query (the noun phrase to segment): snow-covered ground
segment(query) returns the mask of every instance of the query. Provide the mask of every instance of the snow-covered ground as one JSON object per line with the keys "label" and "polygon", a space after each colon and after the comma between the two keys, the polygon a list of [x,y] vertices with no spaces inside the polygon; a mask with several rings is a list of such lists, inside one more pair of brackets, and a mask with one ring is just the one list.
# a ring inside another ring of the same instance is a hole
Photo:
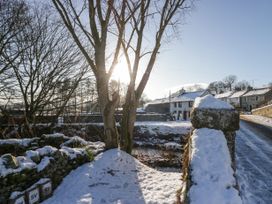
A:
{"label": "snow-covered ground", "polygon": [[253,115],[241,115],[242,120],[243,119],[252,121],[256,123],[272,127],[272,118],[264,117],[265,116]]}
{"label": "snow-covered ground", "polygon": [[[245,122],[241,121],[240,125],[240,129],[237,133],[236,142],[236,164],[237,168],[236,172],[238,181],[240,188],[241,196],[244,204],[268,204],[272,203],[272,138],[271,140],[272,133],[272,129],[262,126],[255,126],[250,123]],[[257,121],[262,123],[266,122],[262,118],[253,116],[249,119],[261,119]]]}
{"label": "snow-covered ground", "polygon": [[139,126],[141,127],[141,131],[144,133],[146,131],[147,131],[151,134],[157,135],[158,134],[166,135],[169,134],[186,134],[191,130],[191,126],[192,126],[190,121],[169,121],[165,122],[136,122],[135,125],[136,127]]}
{"label": "snow-covered ground", "polygon": [[162,203],[169,204],[176,202],[176,191],[182,186],[181,173],[173,172],[164,172],[153,169],[141,163],[133,157],[117,149],[113,149],[100,154],[96,157],[95,161],[84,165],[76,169],[67,176],[56,190],[51,198],[43,202],[43,204],[57,204],[61,203],[70,204],[81,204],[85,203],[102,204],[106,203],[125,204],[147,204],[145,203],[160,204]]}

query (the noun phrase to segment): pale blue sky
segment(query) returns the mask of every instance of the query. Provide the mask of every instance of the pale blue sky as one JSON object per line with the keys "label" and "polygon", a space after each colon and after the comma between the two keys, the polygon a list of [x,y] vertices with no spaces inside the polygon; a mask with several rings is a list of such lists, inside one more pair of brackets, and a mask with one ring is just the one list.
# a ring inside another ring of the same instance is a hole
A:
{"label": "pale blue sky", "polygon": [[176,40],[164,47],[155,67],[145,92],[152,99],[165,96],[166,89],[188,83],[202,82],[207,83],[221,79],[230,74],[237,75],[239,80],[247,80],[255,86],[262,86],[272,81],[272,0],[200,0],[196,2],[196,7],[186,19],[186,25],[182,26],[180,40]]}

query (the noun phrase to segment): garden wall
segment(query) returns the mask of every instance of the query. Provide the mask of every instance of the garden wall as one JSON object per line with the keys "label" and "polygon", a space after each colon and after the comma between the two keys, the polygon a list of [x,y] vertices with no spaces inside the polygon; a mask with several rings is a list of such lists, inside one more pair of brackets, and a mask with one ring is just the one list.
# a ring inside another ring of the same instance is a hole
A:
{"label": "garden wall", "polygon": [[272,118],[272,104],[270,105],[255,109],[252,110],[252,114],[254,115],[258,115]]}
{"label": "garden wall", "polygon": [[[1,154],[3,154],[0,159],[0,204],[11,203],[30,203],[31,198],[39,200],[46,199],[48,195],[43,196],[43,192],[41,188],[45,186],[50,190],[49,188],[55,189],[66,175],[72,170],[85,163],[93,160],[94,156],[104,150],[104,143],[100,142],[88,142],[78,137],[74,137],[70,138],[62,134],[54,134],[50,135],[44,135],[40,138],[24,139],[18,139],[0,140],[0,146]],[[11,151],[8,153],[4,152],[10,148]]]}

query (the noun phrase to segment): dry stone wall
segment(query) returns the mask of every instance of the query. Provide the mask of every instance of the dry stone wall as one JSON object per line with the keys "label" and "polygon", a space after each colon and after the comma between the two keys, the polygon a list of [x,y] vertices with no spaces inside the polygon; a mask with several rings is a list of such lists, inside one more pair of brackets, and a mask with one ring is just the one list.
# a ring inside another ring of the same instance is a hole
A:
{"label": "dry stone wall", "polygon": [[[188,136],[187,144],[185,146],[183,158],[183,178],[185,182],[184,187],[180,190],[181,199],[185,203],[191,203],[191,198],[190,200],[189,193],[190,189],[193,185],[197,185],[197,182],[192,181],[192,155],[196,152],[193,148],[192,142],[192,138],[194,135],[194,139],[201,136],[202,133],[195,137],[196,130],[200,130],[205,134],[214,134],[214,137],[223,133],[225,137],[231,162],[231,167],[235,173],[235,131],[239,129],[239,113],[235,109],[225,102],[216,99],[209,95],[202,98],[197,98],[196,102],[191,114],[191,120],[194,130],[189,138]],[[238,189],[237,181],[233,186],[234,188]],[[206,142],[209,143],[214,140],[211,140]],[[212,158],[210,158],[202,158],[208,160]],[[203,143],[204,146],[208,144]],[[228,168],[223,166],[222,166],[222,168]],[[220,131],[217,134],[216,131]],[[215,151],[214,154],[218,154]],[[212,195],[206,195],[211,197]]]}
{"label": "dry stone wall", "polygon": [[[88,142],[77,136],[70,138],[62,134],[52,134],[50,135],[43,135],[39,140],[39,138],[16,140],[0,140],[1,147],[7,146],[15,146],[11,149],[16,150],[15,152],[3,154],[0,159],[0,203],[35,203],[41,201],[50,195],[50,188],[55,189],[66,175],[72,170],[85,163],[93,160],[94,156],[103,151],[105,146],[103,142]],[[19,144],[20,147],[20,151],[16,151]]]}
{"label": "dry stone wall", "polygon": [[272,118],[272,104],[270,105],[255,109],[252,110],[252,114],[254,115],[258,115],[266,117],[268,117]]}

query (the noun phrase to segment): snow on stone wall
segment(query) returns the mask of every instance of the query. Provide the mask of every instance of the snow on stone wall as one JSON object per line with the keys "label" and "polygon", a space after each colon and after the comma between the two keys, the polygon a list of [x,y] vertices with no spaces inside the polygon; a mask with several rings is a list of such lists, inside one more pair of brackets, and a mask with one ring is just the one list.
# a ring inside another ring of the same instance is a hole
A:
{"label": "snow on stone wall", "polygon": [[191,138],[192,142],[191,157],[190,168],[191,166],[191,179],[192,185],[189,191],[190,203],[193,204],[228,204],[226,203],[237,204],[242,203],[241,199],[238,194],[238,190],[235,189],[236,183],[234,176],[233,177],[234,172],[231,166],[231,160],[227,145],[227,142],[224,135],[222,131],[205,128],[194,130],[193,134]]}

